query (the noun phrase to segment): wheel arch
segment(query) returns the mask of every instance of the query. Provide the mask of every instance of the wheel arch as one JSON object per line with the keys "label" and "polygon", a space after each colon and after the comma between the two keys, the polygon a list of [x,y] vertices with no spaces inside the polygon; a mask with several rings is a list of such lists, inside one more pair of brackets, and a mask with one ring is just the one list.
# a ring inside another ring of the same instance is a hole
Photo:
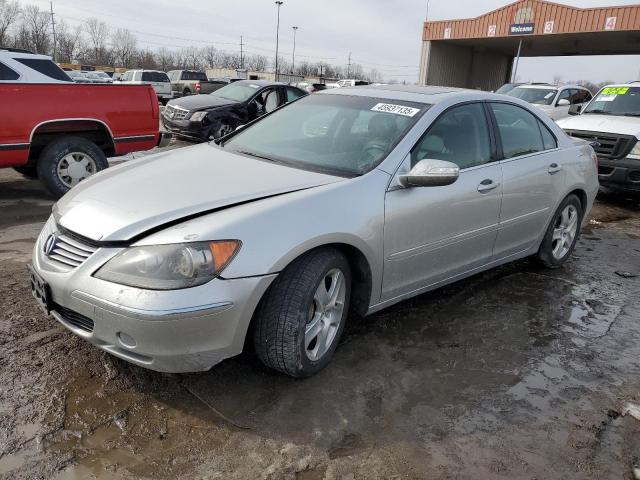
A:
{"label": "wheel arch", "polygon": [[[341,241],[334,241],[316,245],[300,251],[296,251],[294,255],[287,256],[281,267],[278,271],[282,271],[296,260],[316,250],[326,248],[333,248],[343,253],[351,269],[352,279],[350,305],[350,315],[354,314],[358,316],[363,316],[367,313],[373,291],[373,271],[371,267],[370,259],[366,256],[362,249],[352,243]],[[250,322],[245,333],[245,350],[251,342],[255,325],[257,312],[259,311],[259,306],[268,293],[271,287],[268,287],[262,295],[254,311]]]}
{"label": "wheel arch", "polygon": [[59,119],[49,120],[40,123],[34,127],[30,135],[30,143],[29,162],[36,162],[42,150],[50,143],[54,140],[63,136],[71,135],[84,138],[94,143],[104,152],[106,156],[111,156],[115,154],[115,144],[113,134],[111,130],[107,124],[101,120],[90,118],[79,118],[75,119]]}

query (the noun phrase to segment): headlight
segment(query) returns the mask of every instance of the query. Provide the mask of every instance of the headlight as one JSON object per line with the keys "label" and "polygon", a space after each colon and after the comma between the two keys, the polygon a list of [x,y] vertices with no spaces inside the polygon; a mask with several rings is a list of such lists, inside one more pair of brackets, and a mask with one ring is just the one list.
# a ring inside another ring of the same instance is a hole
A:
{"label": "headlight", "polygon": [[640,159],[640,141],[639,139],[635,146],[630,153],[629,156],[630,157],[637,159]]}
{"label": "headlight", "polygon": [[195,112],[190,118],[191,121],[202,121],[208,114],[207,110],[202,112]]}
{"label": "headlight", "polygon": [[204,284],[218,276],[232,260],[240,248],[242,242],[235,240],[163,245],[131,247],[124,250],[110,260],[93,275],[97,278],[120,284],[139,288],[155,290],[168,290],[188,288]]}

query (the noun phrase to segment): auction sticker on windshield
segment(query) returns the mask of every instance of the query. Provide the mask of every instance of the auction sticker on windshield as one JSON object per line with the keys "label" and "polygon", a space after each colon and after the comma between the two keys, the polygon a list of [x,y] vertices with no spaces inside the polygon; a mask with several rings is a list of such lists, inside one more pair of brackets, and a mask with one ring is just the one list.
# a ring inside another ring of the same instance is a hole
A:
{"label": "auction sticker on windshield", "polygon": [[416,108],[408,107],[401,105],[381,103],[377,103],[371,110],[385,113],[389,113],[410,117],[414,116],[421,110]]}
{"label": "auction sticker on windshield", "polygon": [[629,91],[629,87],[607,87],[602,90],[601,95],[624,95]]}

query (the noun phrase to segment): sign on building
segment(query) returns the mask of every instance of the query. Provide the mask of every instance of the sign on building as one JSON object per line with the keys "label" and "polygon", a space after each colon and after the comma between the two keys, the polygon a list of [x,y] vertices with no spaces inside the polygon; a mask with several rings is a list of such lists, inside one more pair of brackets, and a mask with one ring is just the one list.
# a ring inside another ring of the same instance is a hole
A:
{"label": "sign on building", "polygon": [[554,21],[552,20],[550,21],[545,22],[544,30],[544,34],[552,34],[554,30]]}
{"label": "sign on building", "polygon": [[494,37],[496,36],[497,26],[495,25],[489,25],[488,30],[487,36],[490,37]]}
{"label": "sign on building", "polygon": [[444,29],[444,38],[446,39],[450,39],[451,37],[452,32],[452,28],[450,27],[448,27]]}
{"label": "sign on building", "polygon": [[530,35],[534,33],[535,25],[534,23],[525,23],[521,24],[510,24],[509,35]]}
{"label": "sign on building", "polygon": [[617,17],[607,17],[605,23],[605,30],[614,30],[616,29]]}

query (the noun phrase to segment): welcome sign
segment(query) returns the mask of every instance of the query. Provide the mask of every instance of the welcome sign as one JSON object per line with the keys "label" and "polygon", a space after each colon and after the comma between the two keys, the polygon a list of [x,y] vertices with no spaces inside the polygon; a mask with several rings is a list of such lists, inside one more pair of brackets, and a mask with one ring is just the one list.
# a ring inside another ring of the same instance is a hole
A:
{"label": "welcome sign", "polygon": [[534,33],[535,23],[522,23],[518,24],[510,24],[509,35],[530,35]]}

